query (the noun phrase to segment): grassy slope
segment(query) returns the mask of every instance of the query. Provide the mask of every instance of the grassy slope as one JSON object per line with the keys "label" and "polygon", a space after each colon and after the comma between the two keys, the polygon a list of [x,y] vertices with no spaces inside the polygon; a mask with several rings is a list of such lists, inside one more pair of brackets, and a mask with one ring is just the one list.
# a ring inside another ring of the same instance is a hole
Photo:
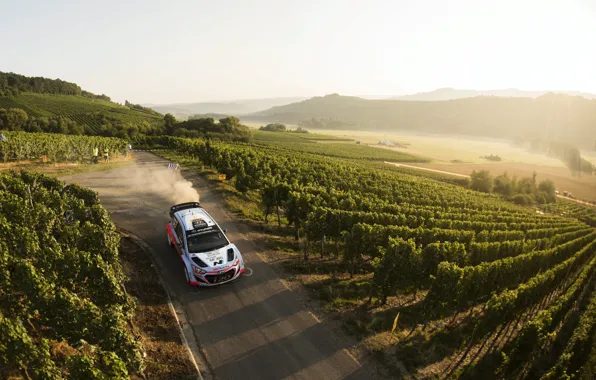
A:
{"label": "grassy slope", "polygon": [[30,116],[45,117],[65,116],[79,122],[84,120],[84,116],[94,112],[100,112],[107,116],[116,118],[123,121],[137,122],[146,121],[150,123],[161,122],[162,117],[144,112],[127,108],[118,104],[101,100],[94,100],[79,96],[61,95],[32,94],[28,93],[15,97],[0,97],[0,108],[19,108],[25,110]]}
{"label": "grassy slope", "polygon": [[543,135],[545,126],[549,125],[549,133],[552,138],[564,139],[577,144],[593,146],[596,133],[593,126],[596,121],[596,100],[560,95],[547,95],[536,99],[524,98],[481,97],[444,101],[428,101],[369,100],[360,98],[335,95],[330,95],[323,97],[316,97],[302,102],[276,107],[251,115],[254,120],[288,123],[299,123],[312,118],[320,118],[351,124],[354,128],[373,131],[402,129],[431,132],[465,134],[496,137],[505,137],[522,136],[528,138]]}
{"label": "grassy slope", "polygon": [[254,138],[254,143],[300,152],[311,153],[325,156],[376,161],[415,162],[429,162],[427,158],[397,151],[392,151],[364,145],[358,145],[352,140],[348,140],[343,138],[326,135],[308,134],[256,131]]}

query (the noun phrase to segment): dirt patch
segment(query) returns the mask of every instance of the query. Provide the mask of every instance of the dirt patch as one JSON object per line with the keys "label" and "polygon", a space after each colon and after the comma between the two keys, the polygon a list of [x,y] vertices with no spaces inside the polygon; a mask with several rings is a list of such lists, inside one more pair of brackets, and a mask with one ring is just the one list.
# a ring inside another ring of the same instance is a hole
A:
{"label": "dirt patch", "polygon": [[92,171],[107,170],[112,169],[131,164],[135,161],[121,157],[110,159],[110,163],[106,164],[102,162],[95,164],[74,162],[54,163],[42,163],[38,161],[24,161],[0,163],[0,171],[13,169],[14,170],[28,170],[56,176],[63,176]]}
{"label": "dirt patch", "polygon": [[135,298],[137,303],[134,320],[134,324],[141,335],[140,339],[144,346],[147,354],[145,359],[146,367],[145,373],[148,379],[196,379],[196,372],[181,342],[177,323],[168,306],[166,292],[157,280],[158,275],[149,257],[130,238],[122,237],[120,245],[120,257],[123,268],[128,280],[125,285],[129,293]]}

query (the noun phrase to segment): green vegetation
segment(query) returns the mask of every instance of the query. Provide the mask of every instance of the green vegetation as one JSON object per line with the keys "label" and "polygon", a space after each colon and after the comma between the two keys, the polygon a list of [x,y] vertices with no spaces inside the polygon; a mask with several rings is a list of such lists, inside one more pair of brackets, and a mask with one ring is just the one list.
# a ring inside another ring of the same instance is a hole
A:
{"label": "green vegetation", "polygon": [[[316,133],[310,133],[302,135],[300,137],[307,140],[322,141],[326,141],[347,142],[353,142],[354,140],[350,138],[345,137],[341,137],[329,135],[320,134]],[[300,127],[297,128],[300,129]]]}
{"label": "green vegetation", "polygon": [[149,108],[126,101],[124,106],[111,102],[108,96],[98,96],[82,90],[77,84],[43,78],[31,78],[11,73],[7,74],[0,72],[0,130],[34,132],[45,132],[66,134],[102,136],[133,140],[146,135],[169,135],[187,137],[196,137],[243,141],[249,141],[251,137],[250,129],[243,125],[234,117],[221,118],[218,123],[210,117],[179,122],[170,114],[163,115]]}
{"label": "green vegetation", "polygon": [[32,94],[25,94],[17,97],[0,97],[0,128],[12,131],[43,132],[70,134],[76,134],[99,135],[109,137],[131,138],[140,134],[163,134],[163,117],[154,115],[141,111],[129,109],[116,104],[100,100],[93,100],[80,96]]}
{"label": "green vegetation", "polygon": [[502,195],[505,199],[521,205],[527,205],[552,203],[556,202],[556,188],[554,183],[550,180],[544,180],[539,183],[536,180],[536,173],[530,178],[523,178],[518,181],[516,177],[511,178],[505,173],[494,178],[490,176],[489,171],[483,170],[478,172],[474,171],[471,176],[470,188],[474,190],[489,193],[493,192]]}
{"label": "green vegetation", "polygon": [[119,237],[107,213],[100,204],[96,193],[75,185],[67,185],[53,178],[28,172],[0,174],[0,236],[0,370],[0,378],[15,376],[38,379],[127,378],[134,374],[141,374],[144,368],[142,347],[131,324],[135,306],[123,285],[125,280],[118,256]]}
{"label": "green vegetation", "polygon": [[58,79],[51,79],[40,77],[28,77],[13,73],[8,73],[0,72],[0,97],[5,96],[16,96],[26,92],[41,94],[66,95],[74,95],[83,96],[92,99],[104,100],[109,102],[110,98],[105,95],[96,95],[81,89],[78,85]]}
{"label": "green vegetation", "polygon": [[236,117],[223,118],[216,122],[213,118],[198,119],[179,122],[170,114],[163,116],[150,109],[127,102],[125,107],[108,101],[91,99],[81,96],[67,95],[23,94],[16,97],[0,97],[0,130],[34,132],[43,132],[78,135],[102,136],[133,140],[145,135],[162,135],[166,134],[185,137],[196,137],[243,141],[250,141],[251,133],[249,128],[241,124]]}
{"label": "green vegetation", "polygon": [[161,117],[161,114],[148,107],[144,107],[138,104],[134,104],[125,100],[125,107],[127,107],[131,109],[136,110],[143,112],[160,117]]}
{"label": "green vegetation", "polygon": [[265,126],[260,127],[259,130],[263,131],[276,132],[286,132],[287,130],[285,125],[284,124],[274,123],[272,124],[268,124]]}
{"label": "green vegetation", "polygon": [[353,139],[321,134],[315,133],[294,132],[301,128],[299,128],[294,131],[290,130],[285,133],[278,133],[276,134],[270,133],[261,127],[254,134],[254,140],[257,142],[292,142],[305,143],[318,141],[331,142],[350,142],[354,141]]}
{"label": "green vegetation", "polygon": [[0,142],[0,162],[9,162],[31,160],[40,160],[44,154],[49,162],[77,162],[82,161],[87,162],[92,158],[93,148],[97,147],[102,153],[104,149],[108,149],[111,157],[117,157],[126,153],[126,142],[120,139],[90,136],[70,136],[57,134],[11,132],[4,134],[7,138],[7,142]]}
{"label": "green vegetation", "polygon": [[[339,142],[331,136],[322,135],[308,134],[301,134],[273,132],[260,130],[255,133],[254,140],[254,144],[265,145],[273,149],[282,149],[288,151],[307,153],[332,157],[350,158],[360,160],[382,161],[405,162],[429,162],[427,158],[417,156],[401,152],[361,145]],[[323,143],[317,143],[317,141],[326,141]]]}
{"label": "green vegetation", "polygon": [[493,154],[486,156],[482,157],[490,161],[498,162],[502,161],[502,159],[501,157],[497,155],[491,155]]}
{"label": "green vegetation", "polygon": [[564,216],[576,218],[585,223],[595,228],[596,228],[596,205],[592,206],[587,206],[579,204],[576,202],[565,200],[558,200],[556,204],[550,204],[543,206],[543,211]]}
{"label": "green vegetation", "polygon": [[193,119],[180,122],[176,122],[170,114],[166,114],[166,133],[173,136],[195,138],[199,137],[248,142],[252,136],[250,128],[241,124],[238,118],[234,117],[221,118],[217,123],[213,118]]}
{"label": "green vegetation", "polygon": [[[532,210],[503,201],[499,195],[476,192],[422,177],[404,174],[387,166],[362,160],[332,158],[282,147],[168,139],[163,146],[174,150],[181,160],[199,163],[225,174],[248,208],[261,207],[261,213],[252,211],[244,215],[265,219],[272,213],[280,244],[293,253],[283,266],[297,277],[306,276],[307,286],[318,292],[327,309],[343,321],[346,328],[362,339],[374,341],[374,347],[391,367],[396,360],[403,360],[410,371],[422,377],[430,375],[427,368],[441,362],[441,371],[447,375],[473,378],[479,374],[498,376],[504,370],[508,377],[522,376],[530,367],[534,374],[545,374],[553,367],[572,370],[587,362],[592,342],[584,332],[594,328],[579,317],[582,312],[568,306],[577,300],[589,300],[593,294],[593,269],[596,262],[596,231],[577,219],[536,213]],[[568,322],[566,330],[556,330],[556,322],[540,328],[563,344],[547,345],[530,332],[546,312]],[[578,352],[573,361],[557,365],[558,349],[568,342],[569,352]],[[399,311],[400,315],[394,348],[388,350],[393,320]],[[326,146],[330,144],[303,143],[304,146]]]}
{"label": "green vegetation", "polygon": [[291,151],[310,153],[324,156],[333,157],[349,158],[359,160],[385,161],[398,162],[427,162],[430,160],[423,157],[417,156],[402,152],[383,149],[369,146],[343,143],[306,144],[302,143],[274,143],[274,146]]}

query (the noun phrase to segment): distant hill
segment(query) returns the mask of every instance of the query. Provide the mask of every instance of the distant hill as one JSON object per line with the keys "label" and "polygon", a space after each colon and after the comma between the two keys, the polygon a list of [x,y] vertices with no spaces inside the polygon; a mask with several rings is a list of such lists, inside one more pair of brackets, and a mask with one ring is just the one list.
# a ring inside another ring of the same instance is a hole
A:
{"label": "distant hill", "polygon": [[0,128],[8,130],[35,132],[46,132],[111,136],[129,138],[139,134],[152,134],[162,132],[164,127],[164,116],[153,110],[127,101],[123,105],[113,102],[107,95],[97,95],[82,89],[77,84],[58,79],[52,79],[41,77],[29,77],[18,74],[0,72]]}
{"label": "distant hill", "polygon": [[526,91],[515,89],[485,90],[487,91],[477,90],[469,90],[449,88],[443,88],[432,91],[390,98],[394,100],[427,101],[432,101],[451,100],[481,96],[514,97],[524,97],[535,98],[546,94],[550,92],[553,93],[584,97],[588,99],[596,99],[596,94],[587,93],[575,91]]}
{"label": "distant hill", "polygon": [[226,102],[208,102],[186,103],[180,103],[163,105],[149,104],[143,104],[163,114],[170,113],[179,118],[186,118],[191,115],[204,114],[222,114],[240,116],[250,114],[259,111],[268,109],[272,107],[284,105],[307,99],[303,97],[285,97],[281,98],[250,99],[242,100],[237,100]]}
{"label": "distant hill", "polygon": [[163,123],[163,116],[154,112],[137,110],[104,100],[98,100],[76,95],[55,95],[28,93],[24,93],[15,97],[0,97],[0,109],[22,109],[31,117],[43,118],[64,117],[68,118],[82,125],[87,125],[93,130],[98,129],[102,124],[102,119],[107,120],[111,119],[118,120],[125,123],[148,124]]}
{"label": "distant hill", "polygon": [[536,98],[522,97],[512,98],[485,96],[444,101],[426,101],[371,100],[334,94],[321,97],[316,97],[303,101],[258,112],[243,118],[243,120],[257,120],[263,122],[277,122],[289,124],[296,124],[309,128],[326,128],[383,131],[407,130],[431,133],[458,134],[503,138],[520,137],[526,139],[538,138],[551,139],[561,139],[586,147],[593,148],[596,137],[596,101],[583,98],[549,93]]}

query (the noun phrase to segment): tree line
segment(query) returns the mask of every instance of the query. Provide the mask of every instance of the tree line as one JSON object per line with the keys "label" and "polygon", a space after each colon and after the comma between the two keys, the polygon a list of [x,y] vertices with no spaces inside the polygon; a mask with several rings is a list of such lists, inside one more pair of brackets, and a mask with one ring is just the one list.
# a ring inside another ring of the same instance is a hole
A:
{"label": "tree line", "polygon": [[501,195],[506,199],[520,205],[544,204],[556,202],[556,185],[549,179],[541,181],[538,184],[536,180],[537,175],[535,172],[531,178],[527,177],[518,180],[516,176],[510,177],[506,172],[493,178],[487,170],[473,171],[469,185],[472,190],[488,193],[495,193]]}
{"label": "tree line", "polygon": [[147,120],[139,121],[127,121],[99,112],[90,112],[82,115],[46,117],[38,117],[30,115],[24,110],[19,108],[0,108],[0,130],[32,132],[39,132],[110,137],[117,137],[122,139],[135,140],[143,136],[152,136],[167,135],[181,137],[215,139],[234,141],[250,141],[252,134],[250,128],[241,124],[238,118],[232,117],[223,118],[217,121],[212,118],[196,119],[179,122],[170,114],[166,114],[162,122],[151,123]]}
{"label": "tree line", "polygon": [[148,107],[144,107],[139,104],[134,104],[130,102],[127,100],[125,100],[125,106],[131,109],[137,110],[143,112],[154,115],[161,115],[160,113]]}
{"label": "tree line", "polygon": [[217,121],[212,117],[194,119],[178,122],[173,115],[167,113],[164,117],[165,133],[167,135],[178,137],[197,138],[215,139],[235,141],[242,141],[246,142],[250,141],[252,134],[250,128],[240,123],[238,118],[231,116],[222,118]]}
{"label": "tree line", "polygon": [[8,73],[0,72],[0,96],[18,96],[24,92],[44,94],[65,95],[75,95],[87,97],[93,99],[97,99],[110,101],[109,97],[105,95],[96,95],[90,92],[82,90],[77,84],[57,79],[52,79],[41,77],[30,77],[10,72]]}

